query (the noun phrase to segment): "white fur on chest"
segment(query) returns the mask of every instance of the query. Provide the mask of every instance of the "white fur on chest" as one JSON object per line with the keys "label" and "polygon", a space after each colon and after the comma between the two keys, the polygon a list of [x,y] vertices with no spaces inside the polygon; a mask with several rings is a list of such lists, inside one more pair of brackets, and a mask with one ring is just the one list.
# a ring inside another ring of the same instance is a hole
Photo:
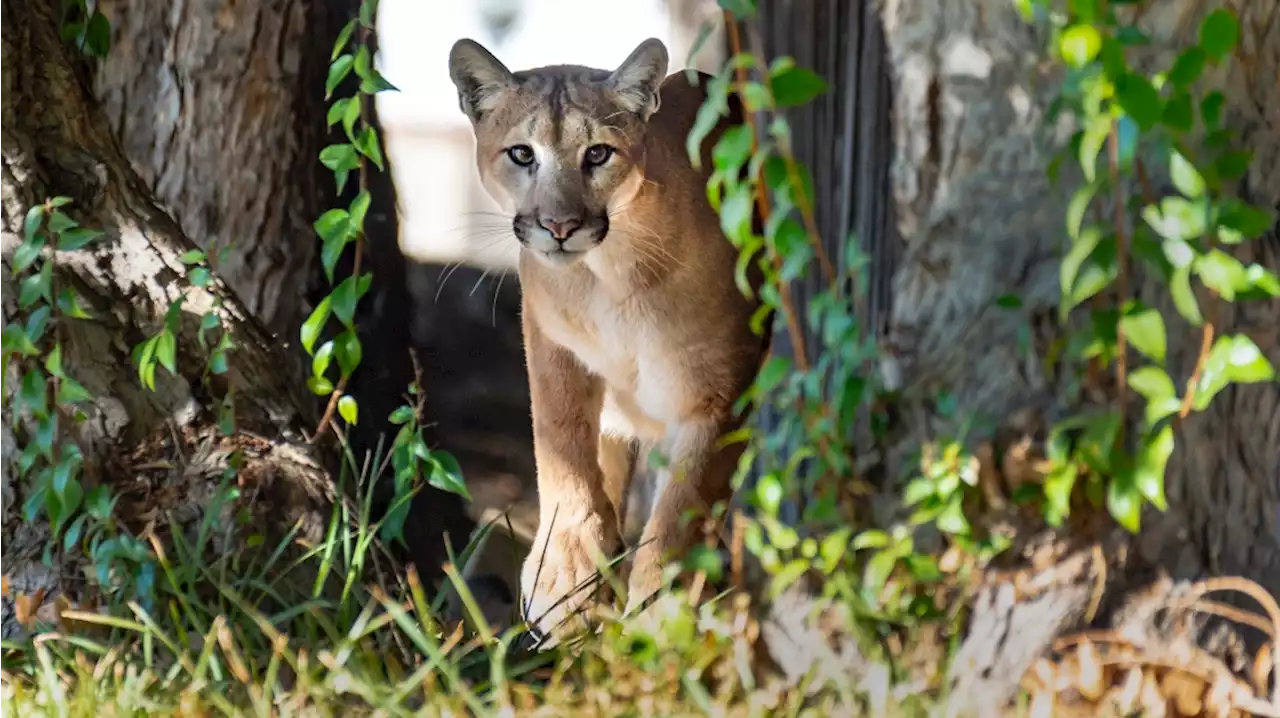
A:
{"label": "white fur on chest", "polygon": [[539,326],[549,339],[571,351],[588,371],[602,378],[606,386],[605,406],[601,419],[601,431],[648,440],[661,440],[672,424],[681,420],[688,404],[685,378],[682,374],[681,348],[659,329],[659,319],[646,312],[642,304],[629,300],[618,301],[596,285],[574,297],[576,301],[538,314]]}

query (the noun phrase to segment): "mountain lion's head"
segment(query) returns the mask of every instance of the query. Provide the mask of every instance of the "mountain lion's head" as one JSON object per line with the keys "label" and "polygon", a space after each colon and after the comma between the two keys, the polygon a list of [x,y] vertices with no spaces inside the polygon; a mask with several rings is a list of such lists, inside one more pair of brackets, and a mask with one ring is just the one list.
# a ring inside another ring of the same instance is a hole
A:
{"label": "mountain lion's head", "polygon": [[475,41],[464,39],[455,43],[450,55],[450,75],[459,92],[460,105],[475,127],[477,167],[485,189],[512,218],[512,228],[522,246],[550,265],[570,264],[608,239],[610,220],[634,198],[644,181],[644,138],[647,121],[659,106],[658,89],[666,74],[669,54],[659,39],[646,40],[614,71],[566,65],[512,72]]}

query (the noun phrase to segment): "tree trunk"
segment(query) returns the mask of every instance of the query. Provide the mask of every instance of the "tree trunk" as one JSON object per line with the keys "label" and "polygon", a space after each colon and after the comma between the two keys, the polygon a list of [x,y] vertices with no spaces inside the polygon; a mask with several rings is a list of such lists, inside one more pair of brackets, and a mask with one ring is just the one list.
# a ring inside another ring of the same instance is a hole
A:
{"label": "tree trunk", "polygon": [[[357,14],[361,0],[296,3],[285,0],[254,0],[232,3],[198,0],[177,6],[143,0],[106,0],[99,5],[113,25],[113,48],[96,70],[96,90],[134,167],[197,244],[218,258],[217,271],[253,313],[291,347],[289,359],[297,363],[306,357],[296,344],[300,323],[330,289],[318,256],[313,222],[329,207],[347,206],[359,190],[353,180],[338,197],[332,173],[317,160],[324,145],[345,141],[338,126],[327,128],[324,90],[332,47],[341,29]],[[359,461],[395,429],[386,420],[415,376],[410,357],[412,303],[406,287],[406,262],[399,246],[396,192],[388,159],[385,172],[366,168],[372,204],[366,219],[363,270],[373,274],[373,286],[361,303],[358,324],[365,360],[346,389],[360,401],[360,420],[347,436]],[[459,498],[426,486],[416,499],[407,530],[408,557],[418,563],[425,579],[437,578],[446,532],[460,548],[473,527]],[[354,251],[349,248],[335,272],[338,281],[352,272]],[[353,95],[358,80],[351,74],[335,91],[333,98]],[[380,131],[375,103],[369,102],[371,124]],[[425,373],[433,376],[435,367],[427,363]],[[447,423],[456,417],[432,417]]]}
{"label": "tree trunk", "polygon": [[[324,27],[323,4],[262,1],[228,3],[199,0],[176,5],[135,0],[105,0],[97,5],[112,23],[112,50],[98,63],[94,85],[111,125],[139,175],[194,242],[217,259],[217,270],[250,312],[277,331],[297,327],[316,242],[311,225],[324,209],[325,192],[318,186],[323,169],[316,160],[323,140],[323,74],[317,85],[313,67],[327,67],[329,48],[324,39],[336,37],[337,29]],[[356,2],[341,3],[354,17]]]}
{"label": "tree trunk", "polygon": [[[180,255],[194,247],[174,220],[160,209],[144,181],[131,167],[85,80],[82,58],[60,41],[55,4],[5,1],[3,32],[3,230],[5,323],[25,321],[11,284],[12,253],[23,236],[23,217],[29,207],[61,194],[73,200],[63,209],[84,226],[105,231],[103,238],[82,250],[56,253],[55,286],[75,287],[93,318],[85,320],[57,319],[65,369],[94,395],[84,408],[87,418],[72,430],[85,455],[84,488],[106,481],[128,506],[128,494],[168,486],[174,503],[149,506],[162,523],[166,511],[190,512],[208,486],[179,470],[160,476],[144,465],[158,454],[200,445],[203,459],[189,454],[186,469],[206,472],[235,448],[245,449],[248,461],[240,476],[256,483],[252,510],[278,526],[301,518],[317,530],[328,515],[321,509],[332,496],[325,472],[311,460],[307,447],[293,444],[316,419],[313,402],[298,390],[304,385],[292,368],[297,366],[221,280],[214,279],[204,289],[190,285]],[[17,593],[58,588],[72,566],[42,567],[39,557],[49,541],[47,530],[17,517],[27,487],[16,468],[18,440],[30,427],[4,422],[4,515],[5,573]],[[174,376],[159,368],[154,392],[142,387],[131,354],[132,347],[160,329],[168,306],[185,292]],[[214,313],[232,343],[228,371],[207,383],[201,378],[208,356],[194,339],[204,313]],[[217,439],[217,404],[227,396],[233,396],[237,438]],[[5,374],[6,411],[18,376],[11,361]],[[12,607],[6,597],[3,633],[14,631]],[[143,517],[121,517],[138,530]]]}

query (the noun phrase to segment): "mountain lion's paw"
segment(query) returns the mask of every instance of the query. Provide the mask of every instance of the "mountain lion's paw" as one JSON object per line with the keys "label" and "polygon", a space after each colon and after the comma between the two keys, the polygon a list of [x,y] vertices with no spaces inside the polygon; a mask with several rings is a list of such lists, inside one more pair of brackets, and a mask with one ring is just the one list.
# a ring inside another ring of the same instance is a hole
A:
{"label": "mountain lion's paw", "polygon": [[612,521],[593,518],[578,522],[568,522],[562,527],[545,530],[540,527],[531,551],[523,566],[521,581],[523,615],[531,629],[542,638],[550,638],[543,645],[553,644],[555,637],[582,629],[586,624],[584,610],[611,597],[609,582],[600,574],[621,542]]}

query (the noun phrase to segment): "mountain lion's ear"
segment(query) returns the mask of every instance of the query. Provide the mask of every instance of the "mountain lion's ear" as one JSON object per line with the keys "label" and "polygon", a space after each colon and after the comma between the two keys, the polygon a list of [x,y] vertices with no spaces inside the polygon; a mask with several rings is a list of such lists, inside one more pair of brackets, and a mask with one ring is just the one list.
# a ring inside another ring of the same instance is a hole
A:
{"label": "mountain lion's ear", "polygon": [[663,43],[654,37],[642,42],[618,68],[611,74],[609,81],[625,108],[640,115],[647,120],[658,108],[659,102],[658,88],[667,75],[668,53]]}
{"label": "mountain lion's ear", "polygon": [[484,47],[471,39],[460,39],[454,44],[449,57],[450,76],[458,91],[460,108],[475,124],[482,116],[496,106],[496,99],[502,90],[515,86],[516,80],[510,71]]}

